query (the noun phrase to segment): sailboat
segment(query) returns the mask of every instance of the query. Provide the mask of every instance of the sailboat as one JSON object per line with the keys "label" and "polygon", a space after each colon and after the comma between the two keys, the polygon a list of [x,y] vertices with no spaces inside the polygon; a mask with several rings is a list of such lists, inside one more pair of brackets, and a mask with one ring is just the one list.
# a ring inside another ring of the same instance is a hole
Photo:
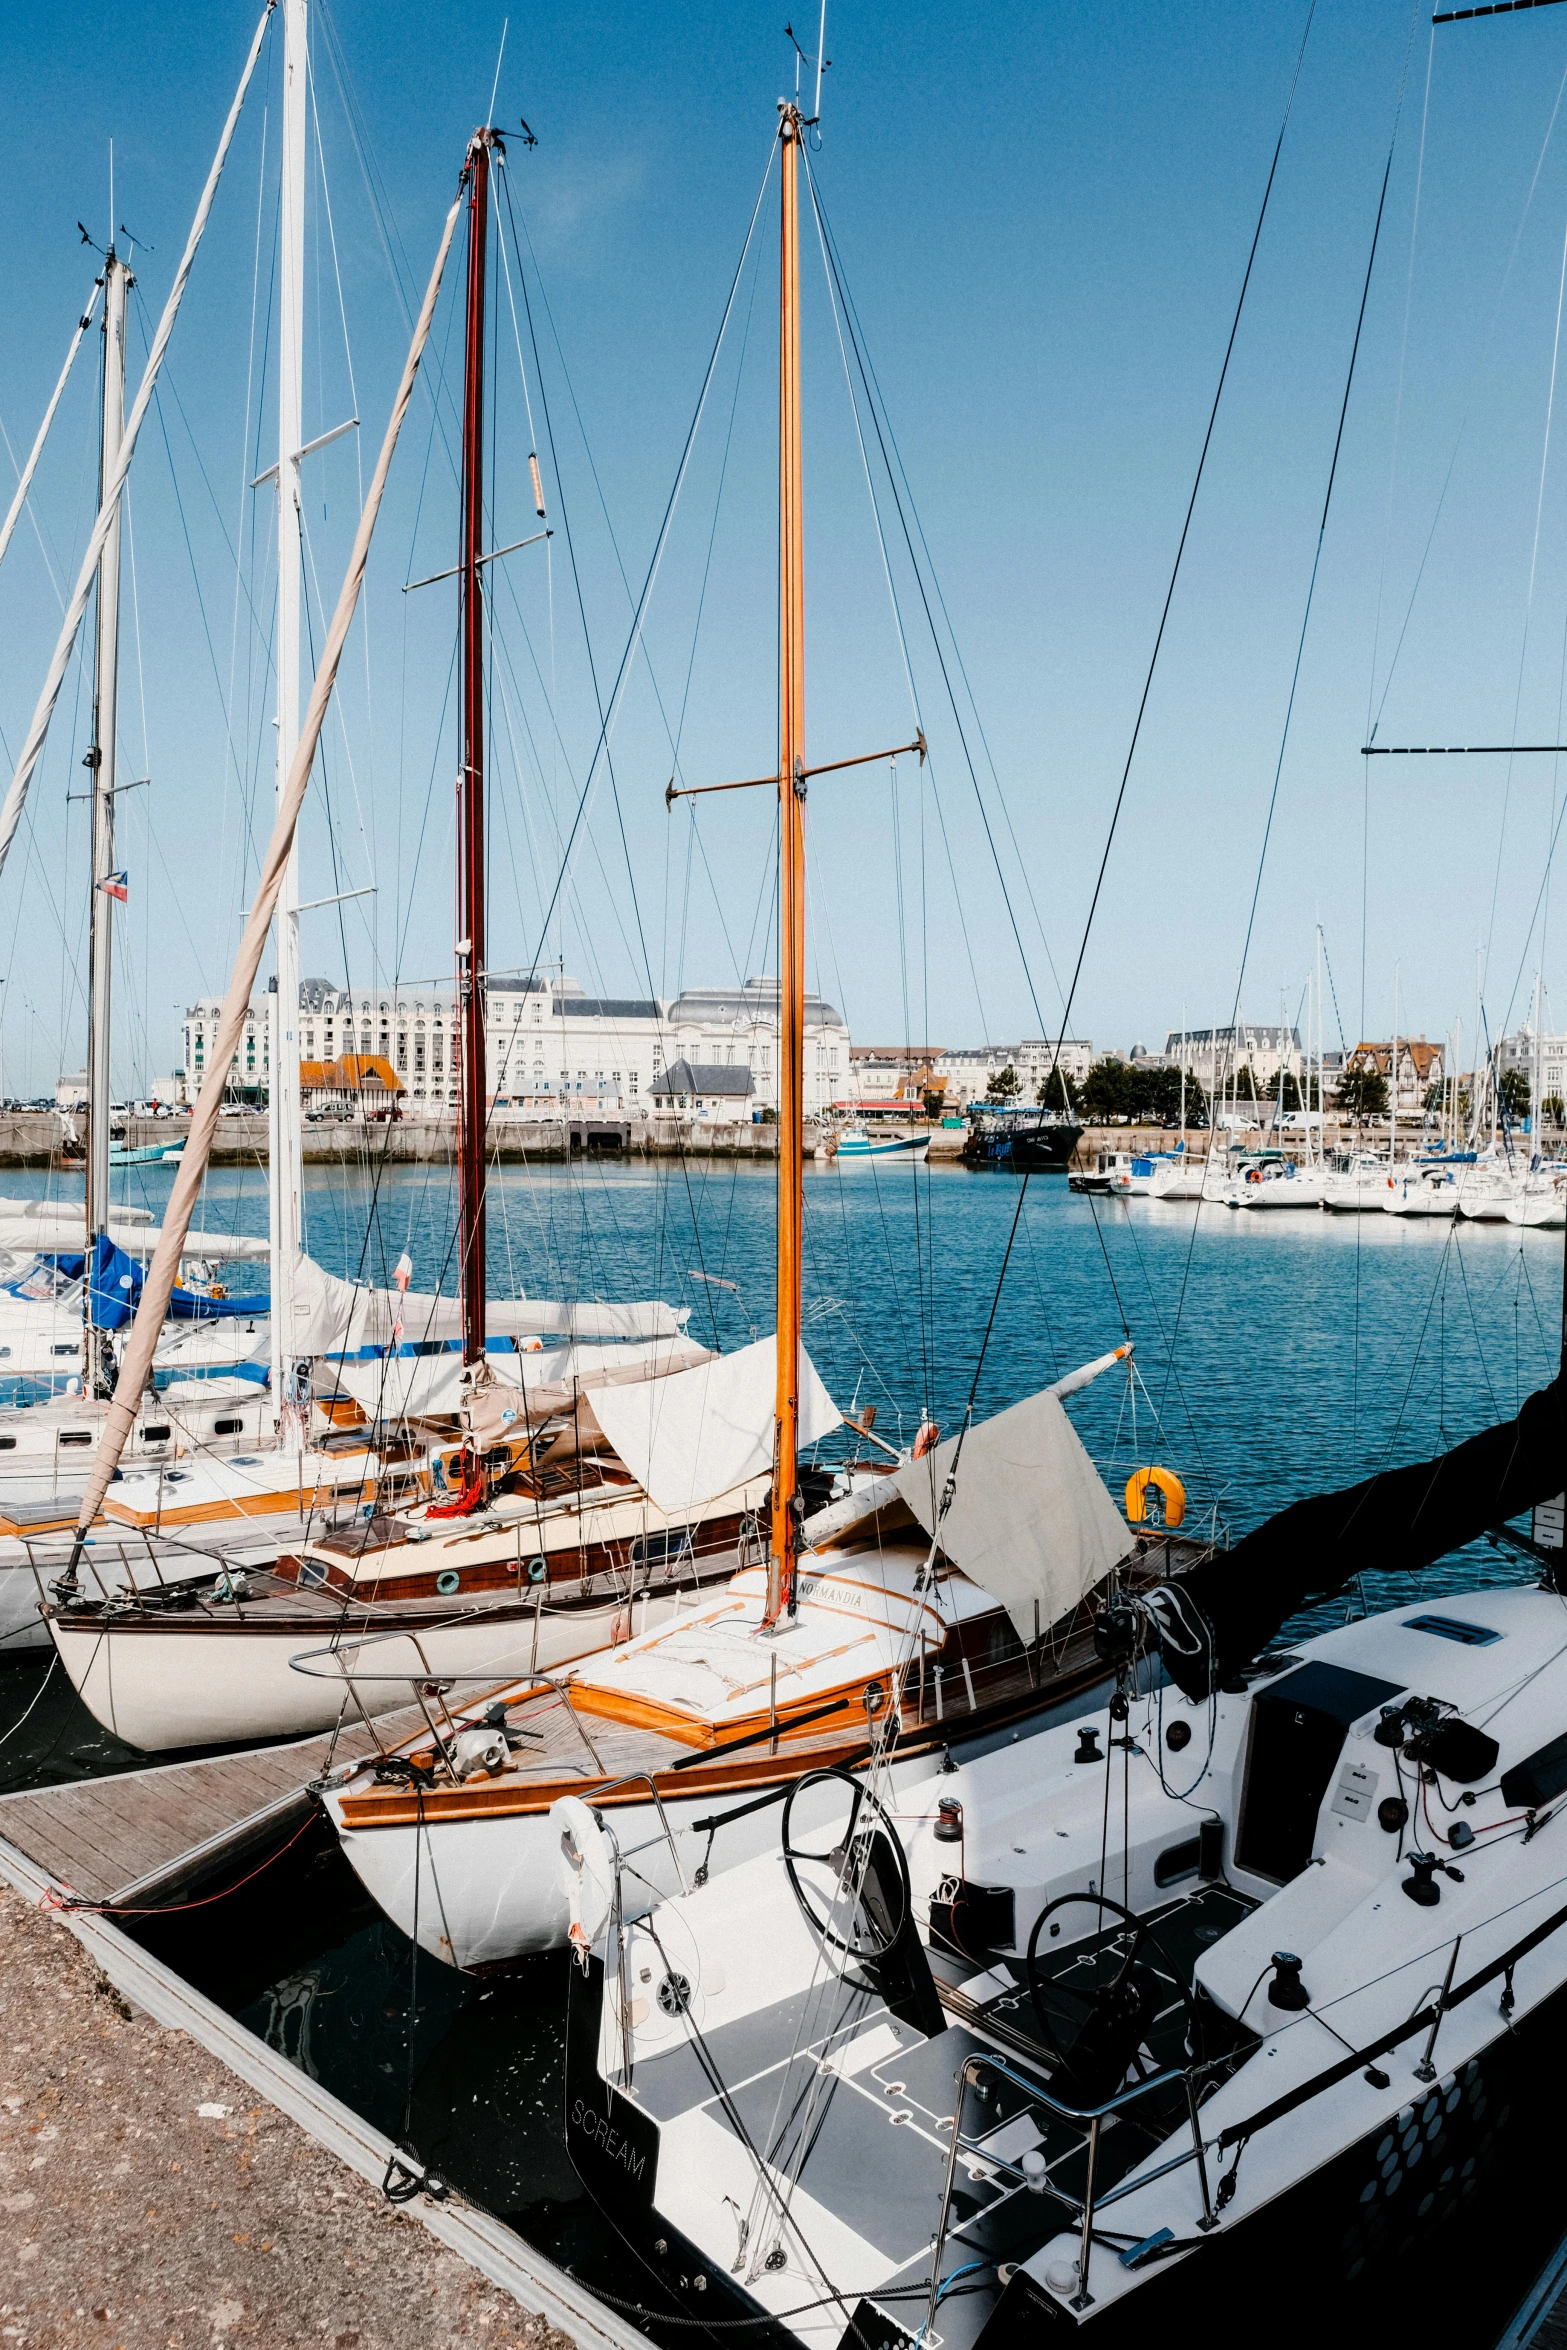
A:
{"label": "sailboat", "polygon": [[[1567,1892],[1550,1829],[1567,1800],[1560,1581],[1418,1598],[1278,1650],[1277,1632],[1307,1595],[1346,1587],[1367,1547],[1411,1572],[1557,1489],[1567,1437],[1561,1377],[1518,1415],[1440,1459],[1292,1506],[1207,1567],[1106,1618],[1101,1645],[1118,1678],[1112,1705],[899,1786],[886,1771],[828,1776],[783,1805],[765,1850],[686,1882],[648,1914],[637,1878],[645,1864],[612,1815],[566,1798],[552,1816],[560,1893],[577,1926],[566,2039],[566,2145],[583,2187],[645,2270],[693,2323],[766,2326],[804,2346],[952,2339],[986,2350],[1035,2339],[1126,2345],[1211,2325],[1215,2307],[1269,2306],[1307,2243],[1351,2277],[1426,2226],[1435,2250],[1454,2239],[1509,2114],[1547,2129],[1567,1990]],[[1140,1664],[1160,1652],[1173,1685],[1140,1695]]]}
{"label": "sailboat", "polygon": [[[460,1013],[458,1299],[356,1287],[316,1268],[301,1250],[297,1056],[289,1006],[298,999],[292,847],[277,872],[281,1034],[274,1074],[272,1397],[274,1441],[229,1458],[126,1470],[101,1498],[108,1518],[149,1535],[238,1520],[253,1537],[289,1511],[270,1564],[150,1563],[130,1594],[97,1583],[84,1550],[52,1591],[49,1628],[78,1693],[115,1735],[149,1752],[329,1729],[343,1715],[345,1668],[355,1667],[361,1705],[386,1707],[410,1679],[555,1669],[663,1616],[741,1562],[768,1492],[766,1404],[751,1397],[743,1368],[723,1375],[750,1446],[721,1486],[662,1507],[613,1440],[620,1395],[706,1365],[709,1351],[685,1336],[686,1311],[654,1301],[626,1305],[512,1300],[492,1314],[486,1283],[486,1162],[484,784],[484,328],[490,165],[499,134],[483,130],[468,151],[462,185],[469,226],[460,583],[462,785],[459,797],[457,958]],[[293,329],[283,336],[281,450],[296,449],[303,230],[305,0],[286,0],[285,293],[292,289]],[[297,707],[287,683],[297,666],[298,540],[288,535],[292,491],[280,501],[280,812],[298,783]],[[194,1128],[178,1178],[188,1198],[200,1182],[205,1148]],[[293,1670],[295,1655],[326,1647],[325,1668]],[[331,1418],[311,1384],[325,1369]],[[346,1523],[332,1523],[332,1501],[347,1500]]]}
{"label": "sailboat", "polygon": [[[84,1209],[57,1202],[0,1202],[0,1233],[13,1260],[0,1302],[0,1378],[48,1380],[57,1390],[49,1400],[0,1409],[0,1507],[15,1528],[68,1524],[85,1480],[116,1378],[115,1334],[129,1322],[141,1282],[140,1259],[158,1237],[148,1211],[115,1206],[111,1197],[112,1001],[116,855],[121,527],[115,507],[96,568],[94,675],[91,740],[84,762],[92,779],[87,1132]],[[263,1398],[248,1375],[267,1300],[193,1285],[177,1288],[157,1386],[142,1397],[129,1445],[138,1461],[171,1465],[184,1451],[235,1452],[259,1441]],[[99,495],[116,467],[125,430],[126,313],[132,273],[111,239],[102,262]],[[190,1254],[255,1256],[254,1243],[201,1241]]]}
{"label": "sailboat", "polygon": [[[1092,1594],[1148,1586],[1201,1546],[1178,1534],[1185,1493],[1167,1470],[1138,1471],[1126,1491],[1131,1525],[1112,1500],[1064,1411],[1065,1398],[1131,1356],[1126,1344],[1024,1401],[874,1475],[854,1471],[814,1510],[802,1453],[842,1418],[818,1380],[801,1340],[806,745],[798,221],[803,115],[780,102],[780,729],[775,776],[780,822],[781,1064],[775,1338],[657,1384],[606,1390],[592,1398],[594,1415],[647,1494],[667,1508],[722,1507],[738,1466],[759,1470],[752,1554],[728,1581],[565,1675],[534,1671],[459,1700],[449,1688],[430,1700],[426,1729],[399,1749],[330,1773],[321,1799],[362,1882],[402,1930],[451,1966],[486,1969],[566,1941],[572,1923],[555,1874],[551,1805],[567,1794],[613,1815],[622,1849],[638,1851],[644,1901],[703,1869],[720,1819],[746,1820],[727,1857],[771,1835],[772,1805],[789,1787],[845,1766],[895,1735],[900,1778],[932,1754],[1031,1729],[1082,1694],[1100,1672],[1091,1637]],[[360,1650],[293,1660],[343,1694],[410,1682],[407,1665]],[[772,1409],[761,1442],[740,1381],[766,1382]],[[480,186],[493,133],[479,132],[468,158]],[[1151,1489],[1170,1501],[1162,1527],[1148,1506]]]}

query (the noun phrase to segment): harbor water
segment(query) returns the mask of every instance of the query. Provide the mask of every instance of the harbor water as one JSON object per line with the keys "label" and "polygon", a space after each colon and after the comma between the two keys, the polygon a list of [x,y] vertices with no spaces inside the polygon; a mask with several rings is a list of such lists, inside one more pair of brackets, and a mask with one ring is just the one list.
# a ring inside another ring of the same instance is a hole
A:
{"label": "harbor water", "polygon": [[[1239,1535],[1290,1500],[1438,1450],[1503,1416],[1555,1372],[1560,1350],[1562,1235],[1507,1226],[1287,1213],[1255,1217],[1216,1206],[1078,1198],[1061,1181],[891,1162],[808,1169],[805,1272],[807,1347],[842,1407],[877,1406],[876,1433],[906,1443],[927,1416],[950,1433],[968,1410],[984,1417],[1131,1337],[1137,1376],[1112,1371],[1070,1403],[1072,1419],[1117,1498],[1134,1467],[1162,1461],[1187,1483],[1193,1524]],[[657,2307],[577,2190],[560,2127],[564,1957],[536,1959],[502,1981],[473,1982],[422,1959],[367,1900],[319,1822],[274,1863],[215,1903],[142,1922],[140,1938],[266,2041],[548,2253],[605,2289]],[[496,1171],[490,1205],[490,1278],[496,1294],[663,1299],[691,1308],[690,1334],[727,1350],[772,1329],[773,1176],[766,1168],[697,1159],[650,1169],[620,1160]],[[383,1283],[405,1247],[419,1288],[452,1287],[450,1171],[366,1165],[349,1177],[307,1176],[308,1246],[330,1270]],[[1422,2275],[1357,2287],[1356,2309],[1416,2324],[1442,2324],[1446,2338],[1492,2342],[1562,2223],[1548,2193],[1512,2179],[1508,2245],[1445,2282]],[[41,1657],[0,1672],[0,1791],[135,1765],[80,1710]],[[1517,1554],[1480,1543],[1418,1579],[1421,1597],[1534,1574]],[[208,1228],[266,1229],[262,1175],[227,1169],[208,1181]],[[1368,1558],[1359,1589],[1296,1623],[1299,1632],[1414,1595]],[[1301,2322],[1334,2306],[1331,2276],[1302,2284]],[[128,1171],[149,1208],[160,1209],[168,1180],[156,1169]]]}

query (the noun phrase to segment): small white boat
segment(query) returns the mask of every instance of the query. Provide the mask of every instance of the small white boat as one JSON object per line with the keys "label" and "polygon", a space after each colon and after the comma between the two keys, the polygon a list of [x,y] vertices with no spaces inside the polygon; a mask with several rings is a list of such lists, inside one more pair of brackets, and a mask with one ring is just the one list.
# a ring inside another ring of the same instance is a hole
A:
{"label": "small white boat", "polygon": [[846,1128],[838,1135],[834,1157],[844,1163],[899,1157],[914,1160],[926,1158],[929,1146],[929,1135],[899,1130],[880,1131],[872,1134],[861,1128]]}
{"label": "small white boat", "polygon": [[1382,1204],[1384,1213],[1408,1218],[1447,1218],[1456,1215],[1458,1207],[1458,1184],[1450,1170],[1431,1167],[1416,1167],[1397,1172],[1390,1177]]}
{"label": "small white boat", "polygon": [[1320,1171],[1286,1160],[1272,1160],[1250,1167],[1230,1188],[1227,1204],[1234,1208],[1252,1210],[1318,1209],[1324,1200]]}
{"label": "small white boat", "polygon": [[1512,1225],[1527,1228],[1560,1229],[1567,1225],[1567,1169],[1557,1167],[1540,1170],[1529,1177],[1523,1188],[1506,1202],[1505,1218]]}
{"label": "small white boat", "polygon": [[1388,1159],[1374,1152],[1353,1153],[1339,1166],[1324,1170],[1320,1179],[1322,1207],[1330,1212],[1347,1213],[1381,1212],[1390,1185],[1391,1173]]}
{"label": "small white boat", "polygon": [[1523,1193],[1528,1179],[1526,1169],[1516,1161],[1489,1157],[1478,1160],[1458,1176],[1458,1213],[1467,1220],[1509,1221],[1510,1206]]}

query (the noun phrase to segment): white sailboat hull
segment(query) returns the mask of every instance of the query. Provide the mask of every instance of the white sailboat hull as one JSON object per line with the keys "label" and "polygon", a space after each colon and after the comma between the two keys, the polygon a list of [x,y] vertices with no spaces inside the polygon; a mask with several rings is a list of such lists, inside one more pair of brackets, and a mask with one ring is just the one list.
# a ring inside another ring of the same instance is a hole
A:
{"label": "white sailboat hull", "polygon": [[[299,1625],[250,1628],[232,1619],[208,1625],[187,1616],[105,1636],[100,1625],[51,1618],[49,1628],[73,1685],[99,1721],[128,1744],[152,1752],[316,1734],[358,1715],[358,1704],[371,1712],[407,1705],[414,1679],[459,1679],[454,1704],[486,1685],[556,1670],[611,1643],[624,1623],[625,1599],[607,1592],[602,1604],[541,1615],[536,1658],[532,1613],[472,1608],[413,1635],[374,1639],[373,1611],[357,1611],[361,1628],[370,1615],[369,1646],[345,1633],[338,1642],[344,1659],[358,1658],[357,1705],[327,1656],[315,1658],[312,1672],[294,1670],[290,1658],[328,1646],[329,1626],[314,1641]],[[676,1596],[657,1593],[636,1603],[636,1630],[655,1629],[676,1611]]]}

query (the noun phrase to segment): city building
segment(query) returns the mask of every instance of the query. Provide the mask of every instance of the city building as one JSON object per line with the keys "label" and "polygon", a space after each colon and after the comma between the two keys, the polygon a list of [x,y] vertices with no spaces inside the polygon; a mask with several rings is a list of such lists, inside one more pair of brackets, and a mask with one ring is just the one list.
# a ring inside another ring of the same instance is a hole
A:
{"label": "city building", "polygon": [[[688,990],[674,1000],[592,997],[569,975],[535,974],[492,978],[486,992],[486,1076],[493,1109],[535,1117],[592,1112],[633,1116],[650,1108],[654,1083],[675,1061],[750,1071],[755,1106],[777,1108],[779,1073],[777,981],[758,976],[737,987]],[[299,1048],[301,1060],[325,1065],[348,1055],[385,1061],[403,1090],[399,1105],[407,1117],[446,1117],[457,1108],[459,1043],[456,995],[451,987],[350,990],[313,977],[300,983]],[[806,998],[804,1108],[808,1117],[820,1116],[842,1089],[849,1066],[850,1033],[834,1007],[813,995]],[[270,1026],[252,1007],[229,1080],[237,1098],[265,1100],[270,1080]],[[186,1089],[197,1091],[215,1042],[222,1002],[204,997],[185,1015]]]}
{"label": "city building", "polygon": [[1541,1101],[1567,1100],[1567,1036],[1544,1031],[1538,1035],[1528,1022],[1521,1029],[1500,1041],[1497,1057],[1501,1071],[1517,1070],[1528,1080],[1532,1108],[1538,1062]]}
{"label": "city building", "polygon": [[[252,1106],[264,1105],[270,1090],[271,1038],[268,1010],[258,1012],[254,1004],[248,1007],[240,1043],[230,1059],[228,1090],[231,1099]],[[209,995],[186,1011],[184,1022],[184,1062],[185,1092],[194,1101],[206,1076],[217,1040],[224,999]]]}
{"label": "city building", "polygon": [[753,1115],[753,1082],[750,1067],[691,1063],[683,1059],[673,1063],[651,1083],[650,1096],[654,1110],[660,1115],[683,1115],[706,1121],[750,1123]]}
{"label": "city building", "polygon": [[[1424,1038],[1398,1039],[1398,1067],[1396,1106],[1399,1116],[1422,1114],[1430,1086],[1440,1082],[1445,1074],[1444,1047],[1428,1043]],[[1380,1042],[1359,1042],[1344,1061],[1344,1075],[1357,1071],[1374,1071],[1387,1082],[1391,1076],[1393,1047],[1391,1040]]]}
{"label": "city building", "polygon": [[850,1045],[848,1052],[848,1089],[835,1100],[834,1107],[846,1111],[888,1108],[898,1105],[922,1106],[924,1092],[940,1082],[933,1074],[943,1048],[933,1045],[886,1046]]}
{"label": "city building", "polygon": [[1168,1029],[1163,1054],[1151,1055],[1134,1048],[1133,1062],[1188,1069],[1212,1096],[1241,1072],[1248,1069],[1260,1096],[1277,1084],[1281,1064],[1295,1079],[1301,1077],[1304,1057],[1297,1028],[1245,1022],[1217,1028]]}
{"label": "city building", "polygon": [[345,1114],[384,1117],[397,1106],[406,1089],[383,1056],[346,1053],[330,1061],[302,1060],[300,1064],[301,1107],[306,1115]]}
{"label": "city building", "polygon": [[[1033,1103],[1058,1057],[1054,1039],[1025,1038],[1016,1043],[940,1049],[932,1065],[934,1083],[943,1087],[948,1107],[962,1107],[986,1097],[991,1081],[1010,1065],[1020,1084],[1019,1100]],[[1064,1039],[1059,1048],[1059,1066],[1074,1084],[1086,1077],[1094,1057],[1092,1042],[1086,1039]]]}

